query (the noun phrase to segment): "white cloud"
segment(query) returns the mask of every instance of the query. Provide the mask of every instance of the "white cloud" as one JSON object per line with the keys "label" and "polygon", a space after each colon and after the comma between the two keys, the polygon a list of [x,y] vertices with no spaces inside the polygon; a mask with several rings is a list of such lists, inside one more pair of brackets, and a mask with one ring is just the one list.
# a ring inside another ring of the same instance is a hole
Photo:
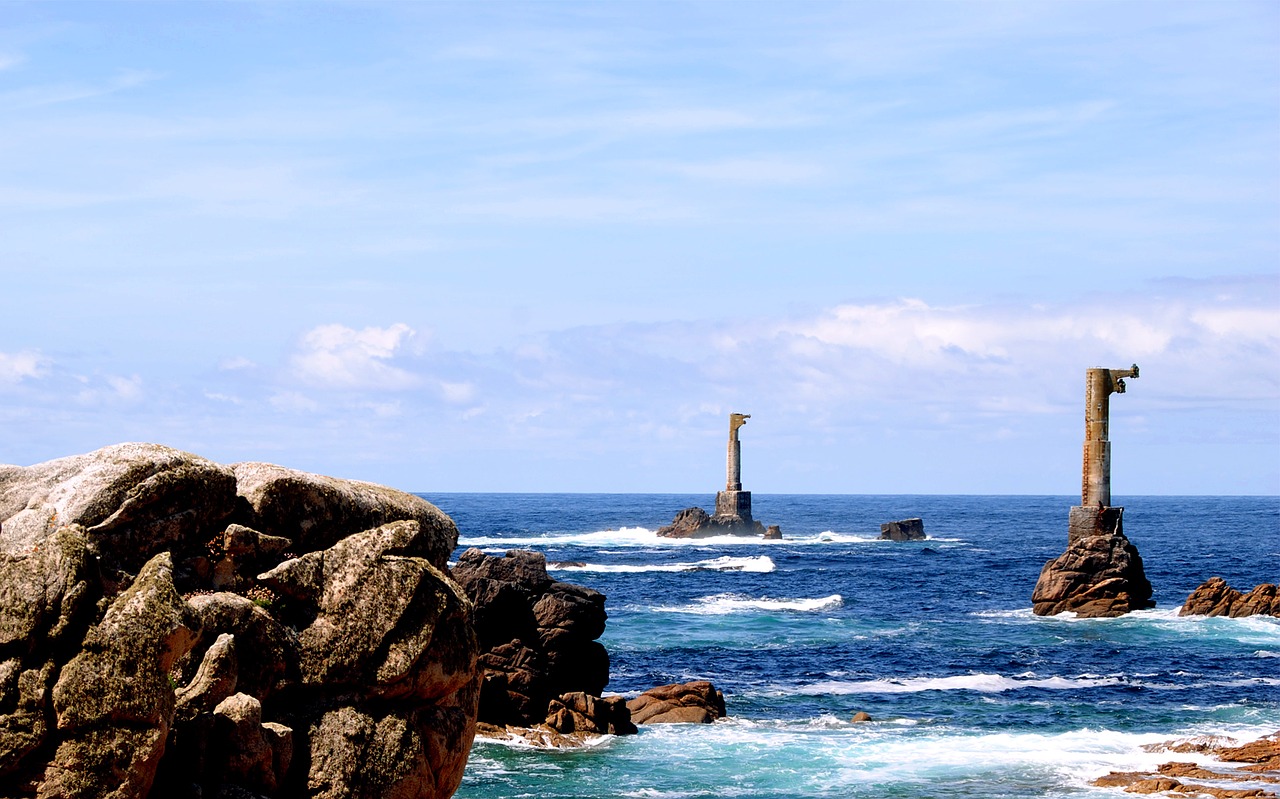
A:
{"label": "white cloud", "polygon": [[142,378],[136,374],[130,377],[108,376],[106,381],[118,398],[128,400],[136,400],[142,396]]}
{"label": "white cloud", "polygon": [[15,384],[29,378],[38,378],[47,374],[50,360],[36,351],[23,351],[11,354],[0,352],[0,384],[6,383]]}
{"label": "white cloud", "polygon": [[254,368],[257,365],[251,360],[242,356],[237,356],[228,358],[222,360],[218,365],[219,370],[226,371],[236,371]]}
{"label": "white cloud", "polygon": [[448,402],[458,404],[466,403],[471,401],[475,394],[475,385],[469,382],[441,382],[440,389],[442,397]]}
{"label": "white cloud", "polygon": [[293,413],[314,412],[320,409],[319,404],[310,398],[297,392],[289,392],[285,391],[274,394],[269,401],[272,406],[280,411]]}
{"label": "white cloud", "polygon": [[369,327],[357,330],[338,324],[321,325],[303,335],[299,351],[293,356],[292,364],[295,374],[304,382],[315,387],[379,390],[397,390],[409,388],[419,384],[419,378],[405,369],[392,365],[391,361],[416,334],[407,324],[398,323],[385,328]]}

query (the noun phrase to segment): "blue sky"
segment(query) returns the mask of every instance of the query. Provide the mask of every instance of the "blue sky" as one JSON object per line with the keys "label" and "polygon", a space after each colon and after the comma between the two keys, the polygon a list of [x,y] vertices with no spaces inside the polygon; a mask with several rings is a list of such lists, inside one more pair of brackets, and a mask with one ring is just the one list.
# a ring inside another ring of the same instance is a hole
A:
{"label": "blue sky", "polygon": [[753,414],[742,434],[745,487],[761,493],[1076,493],[1079,482],[1085,368],[1140,364],[1143,376],[1113,402],[1114,494],[1280,493],[1280,6],[1251,2],[727,3],[0,3],[0,462],[29,464],[126,440],[158,441],[225,462],[261,460],[420,491],[714,491],[721,485],[728,412]]}

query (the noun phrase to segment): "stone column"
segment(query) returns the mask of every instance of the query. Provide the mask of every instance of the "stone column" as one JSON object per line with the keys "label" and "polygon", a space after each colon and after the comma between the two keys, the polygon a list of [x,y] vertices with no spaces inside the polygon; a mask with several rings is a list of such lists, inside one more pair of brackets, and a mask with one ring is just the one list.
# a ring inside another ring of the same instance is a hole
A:
{"label": "stone column", "polygon": [[1032,595],[1033,612],[1037,615],[1052,615],[1072,611],[1079,617],[1114,617],[1136,610],[1154,607],[1151,584],[1146,577],[1143,563],[1137,548],[1124,536],[1122,522],[1123,508],[1111,505],[1110,477],[1109,398],[1111,394],[1125,392],[1124,378],[1140,376],[1136,363],[1128,370],[1088,369],[1086,375],[1085,440],[1083,450],[1081,505],[1070,507],[1067,548],[1061,556],[1044,564]]}
{"label": "stone column", "polygon": [[1083,446],[1081,506],[1072,507],[1069,523],[1069,538],[1073,540],[1085,535],[1112,534],[1121,531],[1121,508],[1112,508],[1110,479],[1111,463],[1111,444],[1109,440],[1109,398],[1111,393],[1125,393],[1124,378],[1140,376],[1137,364],[1128,369],[1114,369],[1091,368],[1086,373],[1085,414],[1085,437]]}
{"label": "stone column", "polygon": [[726,491],[742,491],[741,476],[741,459],[740,442],[738,436],[738,430],[746,423],[745,421],[750,415],[732,413],[730,417],[729,437],[727,451],[727,472]]}
{"label": "stone column", "polygon": [[742,490],[741,475],[741,454],[738,432],[750,415],[737,413],[731,413],[729,420],[730,424],[727,452],[727,473],[725,490],[717,493],[715,518],[719,524],[750,528],[754,522],[751,511],[751,492]]}

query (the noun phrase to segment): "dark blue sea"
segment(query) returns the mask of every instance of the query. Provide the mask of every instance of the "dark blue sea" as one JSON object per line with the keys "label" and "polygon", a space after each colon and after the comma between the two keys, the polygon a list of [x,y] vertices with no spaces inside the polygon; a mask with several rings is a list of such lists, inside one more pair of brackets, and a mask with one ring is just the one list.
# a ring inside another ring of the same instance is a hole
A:
{"label": "dark blue sea", "polygon": [[[472,546],[497,554],[516,547],[544,552],[549,562],[586,564],[551,570],[556,579],[591,586],[607,595],[608,627],[602,639],[612,658],[608,692],[631,696],[654,685],[708,678],[725,693],[730,718],[711,725],[660,725],[576,751],[546,751],[477,740],[458,796],[464,799],[530,797],[913,797],[1122,797],[1126,793],[1089,784],[1111,770],[1135,770],[1199,756],[1148,753],[1142,745],[1191,736],[1222,735],[1248,740],[1280,730],[1280,620],[1178,617],[1179,606],[1198,584],[1216,574],[1240,590],[1280,579],[1280,497],[1123,497],[1125,532],[1142,554],[1158,607],[1116,619],[1039,618],[1030,613],[1030,597],[1042,564],[1064,551],[1070,496],[932,496],[754,495],[754,515],[766,524],[780,524],[786,539],[774,542],[735,538],[672,541],[654,535],[682,507],[713,505],[711,495],[423,494],[454,518],[461,532],[459,551]],[[876,540],[883,521],[922,516],[929,540],[901,543]],[[858,710],[872,714],[873,723],[851,723]]]}

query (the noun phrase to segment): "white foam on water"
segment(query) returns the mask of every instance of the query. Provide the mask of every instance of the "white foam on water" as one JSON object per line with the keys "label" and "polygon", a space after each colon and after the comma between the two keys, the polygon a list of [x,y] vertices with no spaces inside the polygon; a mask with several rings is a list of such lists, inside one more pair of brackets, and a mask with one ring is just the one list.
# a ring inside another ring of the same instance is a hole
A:
{"label": "white foam on water", "polygon": [[775,570],[776,566],[772,559],[767,556],[743,557],[724,556],[717,558],[688,563],[629,565],[599,564],[586,563],[580,564],[548,564],[548,571],[565,571],[611,573],[681,572],[698,571],[736,571],[750,573],[769,573]]}
{"label": "white foam on water", "polygon": [[812,612],[830,610],[839,607],[844,603],[841,595],[835,594],[826,597],[785,599],[747,597],[739,594],[723,593],[699,598],[693,604],[678,606],[661,606],[650,609],[655,611],[693,614],[700,615],[725,615],[734,613],[787,611],[792,612]]}
{"label": "white foam on water", "polygon": [[1259,650],[1253,653],[1253,657],[1260,658],[1275,658],[1280,657],[1280,652],[1264,650]]}
{"label": "white foam on water", "polygon": [[[844,544],[901,546],[901,542],[880,539],[877,535],[844,533],[827,530],[820,533],[796,535],[784,532],[782,539],[767,540],[757,536],[726,535],[692,538],[670,538],[657,536],[656,530],[643,527],[624,527],[619,529],[579,533],[550,533],[535,535],[488,536],[460,536],[459,545],[464,547],[497,548],[504,551],[509,548],[582,546],[600,548],[627,547],[661,547],[670,548],[686,546],[702,547],[755,545],[766,546],[799,546]],[[955,538],[928,538],[925,542],[967,545],[966,540]]]}
{"label": "white foam on water", "polygon": [[863,694],[902,694],[929,691],[972,691],[982,693],[995,693],[1032,688],[1054,690],[1075,690],[1126,684],[1126,680],[1113,676],[1086,675],[1070,678],[1057,676],[1041,678],[1032,675],[1006,676],[988,673],[978,673],[943,677],[920,677],[858,681],[827,681],[789,688],[773,689],[777,693],[813,696]]}

